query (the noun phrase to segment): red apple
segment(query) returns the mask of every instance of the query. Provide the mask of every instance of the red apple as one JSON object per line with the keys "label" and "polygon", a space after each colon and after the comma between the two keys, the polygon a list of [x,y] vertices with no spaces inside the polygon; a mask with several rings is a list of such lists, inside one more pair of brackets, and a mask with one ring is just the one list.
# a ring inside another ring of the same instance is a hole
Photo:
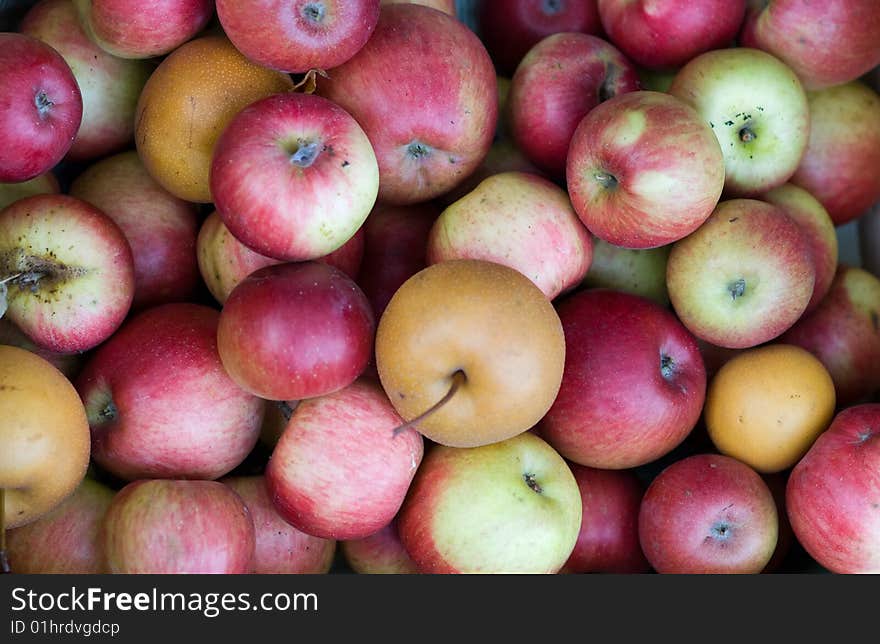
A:
{"label": "red apple", "polygon": [[396,519],[383,528],[364,538],[341,541],[340,548],[346,562],[355,573],[362,574],[419,574],[419,569],[406,551],[400,538]]}
{"label": "red apple", "polygon": [[297,92],[271,96],[253,103],[237,114],[223,132],[214,149],[210,173],[211,191],[217,211],[232,234],[249,248],[263,255],[286,261],[304,261],[321,257],[338,249],[355,234],[373,207],[379,186],[379,172],[371,143],[357,122],[344,109],[322,97]]}
{"label": "red apple", "polygon": [[365,379],[357,381],[340,391],[299,403],[272,454],[266,469],[266,479],[270,495],[277,510],[291,525],[308,534],[329,539],[359,539],[374,533],[390,522],[398,512],[423,457],[423,438],[413,428],[394,433],[403,422],[390,403],[378,383]]}
{"label": "red apple", "polygon": [[828,429],[821,435],[790,473],[786,490],[787,511],[797,540],[818,563],[832,572],[845,574],[862,573],[880,573],[880,444],[880,404],[863,404],[849,407],[839,412]]}
{"label": "red apple", "polygon": [[364,371],[371,354],[375,329],[375,318],[365,295],[353,281],[338,269],[318,262],[304,262],[273,265],[257,270],[236,286],[227,299],[220,316],[217,338],[219,352],[225,368],[234,381],[247,391],[268,400],[299,400],[332,393],[349,385]]}
{"label": "red apple", "polygon": [[0,140],[4,141],[0,149],[0,182],[19,182],[31,179],[52,169],[68,152],[80,127],[83,111],[82,96],[75,77],[66,61],[54,48],[35,38],[17,33],[0,33],[0,94],[5,98],[0,105]]}
{"label": "red apple", "polygon": [[254,523],[242,499],[230,487],[214,481],[172,480],[140,480],[128,484],[116,494],[106,513],[101,536],[109,571],[114,574],[243,574],[252,573],[255,547]]}
{"label": "red apple", "polygon": [[622,469],[640,466],[660,458],[679,445],[695,426],[702,410],[706,389],[705,370],[696,340],[669,311],[642,297],[604,289],[579,291],[564,299],[557,306],[566,340],[565,368],[559,394],[540,424],[540,435],[567,459],[581,465],[605,469]]}
{"label": "red apple", "polygon": [[478,37],[463,23],[442,12],[414,4],[394,4],[382,9],[376,29],[365,46],[349,61],[334,69],[330,79],[318,79],[318,91],[351,113],[364,129],[375,150],[380,174],[379,198],[389,203],[406,204],[429,200],[451,190],[477,168],[489,150],[496,127],[497,113],[497,83],[492,61]]}
{"label": "red apple", "polygon": [[692,233],[709,217],[721,197],[725,179],[724,158],[717,139],[696,111],[681,100],[663,93],[639,91],[614,97],[589,112],[579,124],[570,141],[566,171],[568,192],[578,216],[592,233],[610,243],[627,248],[652,248],[670,244]]}
{"label": "red apple", "polygon": [[509,96],[510,124],[512,135],[518,146],[535,165],[552,176],[562,178],[565,173],[569,143],[581,119],[599,104],[612,97],[640,89],[636,68],[613,45],[595,36],[577,33],[559,33],[543,39],[530,49],[513,74]]}
{"label": "red apple", "polygon": [[255,536],[254,574],[324,574],[330,571],[336,549],[336,541],[309,535],[293,527],[278,514],[269,495],[264,476],[238,476],[225,478],[220,481],[234,490],[245,503],[254,522]]}
{"label": "red apple", "polygon": [[634,62],[650,69],[666,69],[679,67],[703,52],[731,46],[740,30],[746,11],[746,0],[705,0],[698,2],[681,0],[598,0],[598,7],[601,23],[610,40]]}
{"label": "red apple", "polygon": [[193,204],[176,198],[161,187],[147,172],[135,151],[128,151],[104,159],[90,166],[73,181],[70,187],[70,194],[90,203],[100,209],[115,221],[123,231],[132,249],[135,275],[135,288],[132,308],[138,309],[173,301],[183,301],[191,298],[198,284],[199,277],[195,248],[198,223],[196,209]]}
{"label": "red apple", "polygon": [[363,47],[373,32],[379,17],[380,0],[264,0],[260,1],[216,0],[216,10],[222,28],[234,45],[248,58],[261,65],[287,72],[302,73],[314,69],[331,69],[347,61]]}
{"label": "red apple", "polygon": [[760,475],[746,465],[730,457],[714,454],[698,454],[681,459],[666,467],[650,484],[643,498],[639,515],[639,532],[643,551],[654,569],[659,573],[698,574],[760,573],[773,555],[778,539],[778,515],[772,494]]}
{"label": "red apple", "polygon": [[504,74],[512,74],[522,59],[532,47],[547,36],[564,32],[599,34],[602,28],[600,22],[596,0],[481,0],[477,17],[478,31],[499,70]]}
{"label": "red apple", "polygon": [[92,432],[92,455],[95,463],[118,477],[128,480],[143,478],[191,478],[214,479],[226,474],[242,462],[257,442],[265,403],[239,388],[226,374],[217,351],[218,312],[205,306],[189,303],[171,303],[152,308],[131,319],[91,356],[75,383],[86,408]]}

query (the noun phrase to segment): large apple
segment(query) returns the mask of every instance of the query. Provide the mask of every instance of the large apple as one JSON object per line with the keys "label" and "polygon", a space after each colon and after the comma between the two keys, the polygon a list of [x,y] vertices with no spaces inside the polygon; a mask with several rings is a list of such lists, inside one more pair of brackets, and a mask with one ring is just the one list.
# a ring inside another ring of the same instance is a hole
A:
{"label": "large apple", "polygon": [[596,36],[577,33],[558,33],[542,40],[529,50],[513,74],[508,101],[511,133],[518,146],[533,163],[555,178],[564,178],[569,143],[576,128],[584,116],[602,102],[613,97],[639,89],[637,70],[633,64],[611,44]]}
{"label": "large apple", "polygon": [[666,270],[671,244],[649,249],[628,249],[614,245],[594,236],[593,241],[593,255],[590,267],[582,283],[583,288],[607,288],[645,297],[656,302],[662,306],[669,306],[669,300],[666,283]]}
{"label": "large apple", "polygon": [[578,285],[585,276],[592,260],[592,241],[589,233],[578,218],[565,191],[550,181],[539,176],[520,172],[507,172],[490,176],[479,184],[475,189],[446,208],[433,225],[428,239],[427,258],[429,264],[456,259],[478,259],[495,262],[518,270],[534,282],[548,298],[552,299]]}
{"label": "large apple", "polygon": [[65,59],[51,46],[33,37],[16,33],[0,33],[0,94],[5,98],[0,105],[0,140],[4,141],[0,149],[0,182],[17,182],[29,180],[52,169],[69,151],[81,124],[83,109],[82,95],[74,75]]}
{"label": "large apple", "polygon": [[668,92],[692,105],[713,130],[721,146],[725,162],[725,190],[728,195],[748,196],[765,192],[786,182],[796,171],[807,148],[810,126],[809,106],[805,92],[795,73],[777,58],[760,50],[741,47],[709,51],[693,58],[678,71]]}
{"label": "large apple", "polygon": [[490,445],[464,449],[437,445],[429,450],[413,482],[399,516],[399,532],[406,550],[423,573],[557,573],[575,548],[582,519],[582,503],[577,483],[565,460],[545,442],[528,431],[512,438]]}
{"label": "large apple", "polygon": [[800,227],[780,209],[768,203],[752,199],[732,199],[721,202],[710,217],[697,231],[673,245],[667,265],[667,284],[672,305],[683,323],[697,336],[709,343],[728,348],[747,348],[772,340],[792,326],[804,313],[814,291],[815,273],[810,246]]}
{"label": "large apple", "polygon": [[565,335],[566,350],[565,368],[559,393],[539,426],[539,434],[567,459],[581,465],[605,469],[622,469],[636,467],[658,459],[676,448],[692,430],[700,417],[706,390],[706,375],[696,340],[671,313],[653,302],[634,295],[603,289],[580,291],[556,305]]}
{"label": "large apple", "polygon": [[217,15],[224,31],[236,47],[250,59],[264,66],[288,72],[303,73],[313,69],[331,69],[344,63],[360,50],[372,34],[379,17],[380,0],[272,0],[266,1],[216,0]]}
{"label": "large apple", "polygon": [[549,409],[559,390],[565,358],[565,340],[560,320],[549,300],[529,278],[513,268],[483,260],[450,260],[429,266],[408,279],[394,294],[379,322],[375,345],[377,371],[386,393],[401,416],[432,441],[455,447],[473,447],[504,440],[532,428]]}
{"label": "large apple", "polygon": [[566,168],[567,188],[574,208],[580,218],[593,234],[615,245],[631,248],[653,248],[677,241],[697,229],[710,215],[720,199],[725,181],[724,158],[716,137],[694,109],[677,98],[659,92],[637,91],[614,97],[590,111],[579,124],[570,141]]}
{"label": "large apple", "polygon": [[697,454],[677,461],[665,468],[650,484],[643,498],[639,515],[639,533],[643,550],[653,568],[659,573],[696,574],[760,573],[773,555],[777,542],[779,520],[774,499],[766,483],[754,470],[734,458],[713,454]]}
{"label": "large apple", "polygon": [[830,427],[821,435],[790,473],[786,489],[787,512],[798,541],[819,564],[833,572],[846,574],[859,573],[880,573],[880,434],[880,404],[862,404],[843,409],[835,417]]}
{"label": "large apple", "polygon": [[395,4],[383,8],[376,29],[364,47],[349,61],[334,69],[330,79],[318,79],[318,91],[348,111],[364,129],[375,150],[380,173],[379,198],[389,203],[404,204],[428,200],[447,192],[473,172],[487,154],[495,131],[497,116],[496,74],[490,58],[479,38],[464,24],[445,13],[415,4]]}
{"label": "large apple", "polygon": [[134,267],[131,248],[119,226],[108,216],[87,202],[67,195],[44,194],[21,199],[0,212],[0,282],[6,283],[0,290],[8,290],[8,314],[11,320],[40,347],[58,352],[85,351],[98,345],[116,331],[130,310],[134,291]]}
{"label": "large apple", "polygon": [[819,89],[852,81],[880,64],[880,17],[875,0],[824,0],[820,3],[809,0],[749,0],[749,8],[740,41],[744,46],[761,48],[780,58],[796,72],[808,89]]}
{"label": "large apple", "polygon": [[143,478],[193,478],[214,479],[226,474],[241,463],[257,442],[265,403],[239,388],[224,371],[217,349],[218,312],[205,306],[189,303],[170,303],[149,309],[132,318],[91,356],[75,383],[86,407],[92,434],[92,455],[95,463],[118,477],[128,480]]}
{"label": "large apple", "polygon": [[331,101],[315,95],[288,93],[268,97],[245,107],[227,126],[215,145],[210,172],[210,184],[215,206],[225,225],[237,239],[258,253],[284,261],[305,261],[324,256],[338,249],[355,234],[373,207],[379,187],[379,170],[370,140],[352,116]]}
{"label": "large apple", "polygon": [[66,158],[76,161],[96,158],[118,151],[133,142],[135,109],[141,91],[153,69],[146,61],[127,60],[112,56],[91,41],[81,27],[77,10],[72,0],[40,0],[24,17],[19,27],[20,32],[42,40],[53,47],[64,57],[75,77],[82,96],[83,108],[81,124]]}

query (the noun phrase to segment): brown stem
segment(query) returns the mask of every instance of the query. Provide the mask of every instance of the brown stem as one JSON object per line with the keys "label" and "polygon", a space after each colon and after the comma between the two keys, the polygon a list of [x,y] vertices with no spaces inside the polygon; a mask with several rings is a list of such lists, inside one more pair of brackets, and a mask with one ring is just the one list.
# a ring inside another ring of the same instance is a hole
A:
{"label": "brown stem", "polygon": [[438,401],[427,410],[415,418],[399,426],[393,430],[393,436],[396,436],[404,431],[413,427],[437,411],[448,402],[458,390],[465,380],[465,375],[463,371],[459,370],[452,375],[452,383],[446,394]]}
{"label": "brown stem", "polygon": [[12,572],[8,561],[6,549],[5,509],[5,490],[0,487],[0,574],[7,574]]}
{"label": "brown stem", "polygon": [[0,278],[0,285],[10,282],[22,276],[24,274],[22,273],[17,273],[4,277]]}

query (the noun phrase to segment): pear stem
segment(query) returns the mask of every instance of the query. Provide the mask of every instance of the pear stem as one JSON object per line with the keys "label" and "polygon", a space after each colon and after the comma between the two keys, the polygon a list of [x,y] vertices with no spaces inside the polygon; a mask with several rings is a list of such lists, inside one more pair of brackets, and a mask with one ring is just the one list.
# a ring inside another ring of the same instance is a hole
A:
{"label": "pear stem", "polygon": [[7,574],[12,572],[8,561],[6,549],[5,509],[5,490],[0,487],[0,574]]}
{"label": "pear stem", "polygon": [[411,428],[427,418],[444,406],[453,397],[465,380],[465,375],[463,371],[459,370],[452,375],[452,383],[446,394],[438,401],[427,410],[418,416],[394,429],[392,433],[395,436]]}

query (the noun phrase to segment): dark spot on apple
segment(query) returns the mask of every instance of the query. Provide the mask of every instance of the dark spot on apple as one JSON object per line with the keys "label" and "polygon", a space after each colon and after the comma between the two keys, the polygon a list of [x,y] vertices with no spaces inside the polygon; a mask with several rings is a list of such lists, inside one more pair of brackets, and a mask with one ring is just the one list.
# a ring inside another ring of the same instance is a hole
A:
{"label": "dark spot on apple", "polygon": [[740,218],[736,217],[735,217],[728,219],[729,223],[733,223],[737,221]]}
{"label": "dark spot on apple", "polygon": [[672,357],[666,354],[661,354],[660,359],[660,369],[662,377],[667,380],[671,379],[675,375],[676,369],[676,364]]}
{"label": "dark spot on apple", "polygon": [[344,160],[341,165],[342,168],[348,167],[350,164],[351,163],[347,160]]}
{"label": "dark spot on apple", "polygon": [[412,141],[407,147],[407,152],[413,159],[420,159],[429,156],[431,152],[431,148],[425,144],[418,141]]}
{"label": "dark spot on apple", "polygon": [[715,126],[713,122],[709,121],[710,128],[713,128],[713,130]]}
{"label": "dark spot on apple", "polygon": [[406,396],[403,392],[399,392],[399,398],[401,399],[405,399],[406,397]]}
{"label": "dark spot on apple", "polygon": [[523,479],[528,487],[536,493],[540,494],[544,491],[537,481],[534,474],[528,473],[523,473]]}
{"label": "dark spot on apple", "polygon": [[323,3],[319,2],[312,2],[303,6],[301,13],[303,17],[312,22],[316,23],[320,23],[323,21],[326,12]]}
{"label": "dark spot on apple", "polygon": [[727,289],[731,296],[733,301],[735,301],[744,295],[746,290],[746,282],[743,278],[739,278],[733,282],[728,285]]}
{"label": "dark spot on apple", "polygon": [[603,81],[598,88],[598,96],[599,102],[603,102],[615,96],[616,92],[614,88],[621,71],[617,66],[611,63],[606,63],[605,70],[605,76]]}
{"label": "dark spot on apple", "polygon": [[726,121],[725,120],[725,125],[728,126],[732,126],[734,125],[734,121],[730,120]]}
{"label": "dark spot on apple", "polygon": [[757,106],[756,109],[759,111],[763,112],[764,110],[765,109],[761,106]]}

